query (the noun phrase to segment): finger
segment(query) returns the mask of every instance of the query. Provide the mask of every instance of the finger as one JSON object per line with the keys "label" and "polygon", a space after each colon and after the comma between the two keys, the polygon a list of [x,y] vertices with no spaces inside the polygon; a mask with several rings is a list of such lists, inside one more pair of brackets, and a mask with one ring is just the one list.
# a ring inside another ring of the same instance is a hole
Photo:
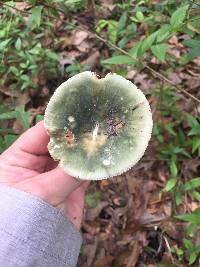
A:
{"label": "finger", "polygon": [[44,172],[45,171],[50,170],[51,166],[54,162],[54,166],[55,166],[55,162],[50,156],[46,155],[41,155],[39,156],[25,152],[19,149],[9,148],[11,149],[2,154],[1,163],[2,166],[6,165],[10,167],[11,168],[14,166],[23,168],[28,169],[23,171],[34,170],[39,172],[40,173]]}
{"label": "finger", "polygon": [[61,202],[76,189],[80,186],[83,182],[70,176],[64,172],[65,171],[58,166],[57,168],[48,172],[38,175],[35,177],[31,179],[27,180],[23,182],[18,185],[18,188],[29,192],[45,200],[54,206],[59,204]]}
{"label": "finger", "polygon": [[49,137],[46,130],[44,126],[44,122],[42,121],[41,121],[21,135],[11,148],[11,149],[16,148],[18,148],[28,153],[39,155],[48,153],[48,150],[47,145],[49,141]]}

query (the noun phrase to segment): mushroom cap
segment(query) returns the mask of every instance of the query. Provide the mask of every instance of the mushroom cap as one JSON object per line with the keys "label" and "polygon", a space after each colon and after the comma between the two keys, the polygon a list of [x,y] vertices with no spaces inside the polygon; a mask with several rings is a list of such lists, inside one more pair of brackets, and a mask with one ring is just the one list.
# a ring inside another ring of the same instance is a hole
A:
{"label": "mushroom cap", "polygon": [[104,179],[118,175],[128,170],[137,163],[144,153],[150,139],[153,125],[152,116],[149,104],[143,93],[132,83],[119,75],[109,73],[103,79],[98,79],[95,73],[87,71],[76,75],[69,79],[58,87],[51,98],[46,109],[44,119],[44,124],[50,136],[50,141],[48,145],[49,152],[54,159],[59,161],[60,166],[70,175],[83,180],[97,180]]}

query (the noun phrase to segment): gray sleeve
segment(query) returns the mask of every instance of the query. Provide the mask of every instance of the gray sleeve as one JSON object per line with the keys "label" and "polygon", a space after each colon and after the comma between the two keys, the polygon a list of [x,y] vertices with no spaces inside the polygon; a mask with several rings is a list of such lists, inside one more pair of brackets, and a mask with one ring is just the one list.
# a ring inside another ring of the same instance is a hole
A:
{"label": "gray sleeve", "polygon": [[9,267],[75,267],[79,253],[82,240],[80,232],[76,228],[64,215],[62,212],[45,202],[30,194],[10,187],[0,186],[0,266]]}

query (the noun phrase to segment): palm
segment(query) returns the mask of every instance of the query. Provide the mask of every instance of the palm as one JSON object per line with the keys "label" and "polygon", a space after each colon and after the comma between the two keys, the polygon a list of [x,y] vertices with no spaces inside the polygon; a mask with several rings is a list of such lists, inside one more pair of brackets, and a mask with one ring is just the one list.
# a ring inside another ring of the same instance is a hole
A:
{"label": "palm", "polygon": [[[89,183],[83,183],[66,174],[62,169],[58,167],[58,163],[53,160],[48,153],[47,146],[49,139],[44,128],[43,123],[39,123],[20,137],[10,148],[1,155],[0,165],[0,183],[8,186],[12,186],[21,190],[23,190],[43,199],[52,205],[61,209],[70,220],[79,228],[81,223],[84,204],[84,192],[88,184]],[[38,135],[39,139],[36,135]]]}

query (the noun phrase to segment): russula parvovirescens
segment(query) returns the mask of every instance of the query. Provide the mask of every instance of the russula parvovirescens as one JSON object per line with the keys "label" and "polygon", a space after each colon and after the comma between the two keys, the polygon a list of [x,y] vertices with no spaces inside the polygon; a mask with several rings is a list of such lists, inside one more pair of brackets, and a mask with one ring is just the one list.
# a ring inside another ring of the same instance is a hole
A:
{"label": "russula parvovirescens", "polygon": [[45,126],[50,136],[50,141],[48,145],[49,152],[54,159],[60,161],[60,166],[70,175],[80,179],[91,180],[99,180],[118,175],[126,171],[136,164],[143,155],[145,151],[151,136],[152,126],[152,117],[149,103],[144,95],[133,83],[118,75],[109,73],[104,78],[100,79],[93,72],[87,71],[76,75],[69,79],[58,87],[51,98],[48,104],[45,112],[44,121]]}

